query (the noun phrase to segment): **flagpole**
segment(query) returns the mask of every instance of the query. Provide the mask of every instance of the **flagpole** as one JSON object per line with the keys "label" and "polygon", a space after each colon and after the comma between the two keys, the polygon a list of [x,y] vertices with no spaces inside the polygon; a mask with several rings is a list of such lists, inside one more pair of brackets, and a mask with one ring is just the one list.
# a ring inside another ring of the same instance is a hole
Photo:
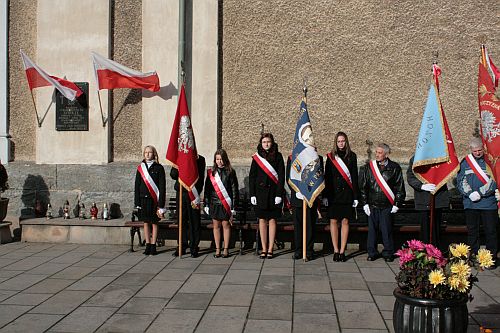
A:
{"label": "flagpole", "polygon": [[[307,210],[307,205],[305,197],[303,199],[303,217],[302,215],[303,221],[303,228],[302,226],[303,236],[302,242],[303,248],[303,261],[307,263]],[[307,105],[307,83],[305,79],[304,80],[303,92],[304,94],[304,101]]]}
{"label": "flagpole", "polygon": [[[429,234],[430,232],[429,239],[429,243],[433,244],[433,232],[435,220],[435,195],[432,193],[430,193],[430,200],[429,207],[430,211],[429,222]],[[433,65],[437,65],[438,61],[438,51],[434,51],[433,58],[434,56]],[[434,69],[432,74],[436,77],[433,78],[437,86],[437,84],[438,80],[437,75],[434,74]],[[437,93],[439,94],[439,90]]]}
{"label": "flagpole", "polygon": [[106,125],[107,119],[105,119],[103,112],[101,101],[99,89],[97,91],[98,96],[99,104],[102,120],[103,127],[107,126]]}
{"label": "flagpole", "polygon": [[178,221],[178,229],[179,233],[178,238],[178,251],[179,257],[181,260],[182,256],[182,216],[183,206],[182,199],[183,195],[182,191],[183,187],[179,181],[179,198]]}
{"label": "flagpole", "polygon": [[31,96],[37,119],[38,127],[40,128],[42,124],[39,116],[37,110],[36,105],[33,94],[32,90],[30,89]]}

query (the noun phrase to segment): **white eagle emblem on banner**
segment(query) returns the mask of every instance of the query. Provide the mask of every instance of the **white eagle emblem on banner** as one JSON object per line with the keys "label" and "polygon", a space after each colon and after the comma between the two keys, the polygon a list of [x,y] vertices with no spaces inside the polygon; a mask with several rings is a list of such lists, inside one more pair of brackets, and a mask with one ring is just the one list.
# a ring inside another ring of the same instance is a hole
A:
{"label": "white eagle emblem on banner", "polygon": [[488,141],[488,142],[492,142],[493,139],[500,135],[500,124],[498,123],[497,122],[496,118],[492,112],[488,111],[482,111],[481,114],[481,122],[483,135],[484,139]]}
{"label": "white eagle emblem on banner", "polygon": [[182,116],[180,121],[179,130],[178,147],[178,151],[183,151],[184,153],[188,153],[190,148],[191,149],[192,149],[194,145],[194,139],[190,119],[188,116]]}

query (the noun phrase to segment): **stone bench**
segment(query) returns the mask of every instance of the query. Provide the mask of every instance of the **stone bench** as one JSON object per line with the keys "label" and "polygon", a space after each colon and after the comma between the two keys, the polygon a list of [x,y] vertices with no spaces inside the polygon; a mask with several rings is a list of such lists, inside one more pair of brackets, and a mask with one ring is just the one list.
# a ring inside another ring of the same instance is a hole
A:
{"label": "stone bench", "polygon": [[0,244],[3,244],[8,243],[12,241],[12,236],[11,232],[10,227],[12,224],[12,222],[5,221],[1,221],[3,222],[0,222]]}

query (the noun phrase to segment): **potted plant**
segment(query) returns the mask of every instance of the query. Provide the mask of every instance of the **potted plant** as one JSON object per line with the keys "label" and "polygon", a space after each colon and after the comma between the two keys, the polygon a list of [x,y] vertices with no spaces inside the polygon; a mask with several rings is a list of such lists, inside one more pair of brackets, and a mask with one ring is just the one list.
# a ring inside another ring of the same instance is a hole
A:
{"label": "potted plant", "polygon": [[398,285],[393,294],[396,298],[393,313],[393,323],[395,331],[400,333],[421,332],[453,332],[458,333],[467,331],[468,321],[467,301],[472,300],[470,291],[474,283],[478,281],[477,276],[478,272],[493,265],[493,259],[491,254],[488,250],[480,249],[477,255],[471,254],[469,246],[462,244],[451,244],[447,259],[433,244],[426,244],[418,240],[409,240],[396,254],[399,258],[400,270],[396,277]]}
{"label": "potted plant", "polygon": [[9,199],[7,198],[3,198],[2,199],[1,194],[9,188],[8,183],[8,176],[7,171],[3,164],[0,163],[0,222],[4,220],[7,214],[7,210]]}

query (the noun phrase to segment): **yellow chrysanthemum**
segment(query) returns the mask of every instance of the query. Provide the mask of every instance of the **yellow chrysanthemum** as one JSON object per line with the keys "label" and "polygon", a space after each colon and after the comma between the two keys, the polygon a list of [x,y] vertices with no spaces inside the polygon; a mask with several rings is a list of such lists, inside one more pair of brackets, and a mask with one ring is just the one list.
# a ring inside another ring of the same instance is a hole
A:
{"label": "yellow chrysanthemum", "polygon": [[471,248],[467,245],[463,243],[459,243],[461,244],[455,244],[450,246],[450,250],[451,254],[455,257],[468,256],[470,249]]}
{"label": "yellow chrysanthemum", "polygon": [[451,265],[450,269],[452,273],[457,275],[460,277],[469,277],[469,276],[471,273],[471,269],[469,265],[464,262],[466,261],[461,260],[457,263],[455,263]]}
{"label": "yellow chrysanthemum", "polygon": [[467,279],[463,278],[459,280],[459,284],[457,288],[458,291],[462,293],[465,293],[468,289],[470,285],[470,283]]}
{"label": "yellow chrysanthemum", "polygon": [[460,278],[456,275],[451,275],[448,279],[448,285],[449,285],[451,290],[456,289],[459,287],[460,283]]}
{"label": "yellow chrysanthemum", "polygon": [[483,249],[479,249],[477,256],[477,259],[481,268],[487,268],[493,265],[494,264],[491,252],[489,250]]}
{"label": "yellow chrysanthemum", "polygon": [[439,285],[445,282],[445,277],[442,272],[441,270],[433,270],[429,275],[429,279],[430,283],[434,286],[434,288],[438,285]]}

